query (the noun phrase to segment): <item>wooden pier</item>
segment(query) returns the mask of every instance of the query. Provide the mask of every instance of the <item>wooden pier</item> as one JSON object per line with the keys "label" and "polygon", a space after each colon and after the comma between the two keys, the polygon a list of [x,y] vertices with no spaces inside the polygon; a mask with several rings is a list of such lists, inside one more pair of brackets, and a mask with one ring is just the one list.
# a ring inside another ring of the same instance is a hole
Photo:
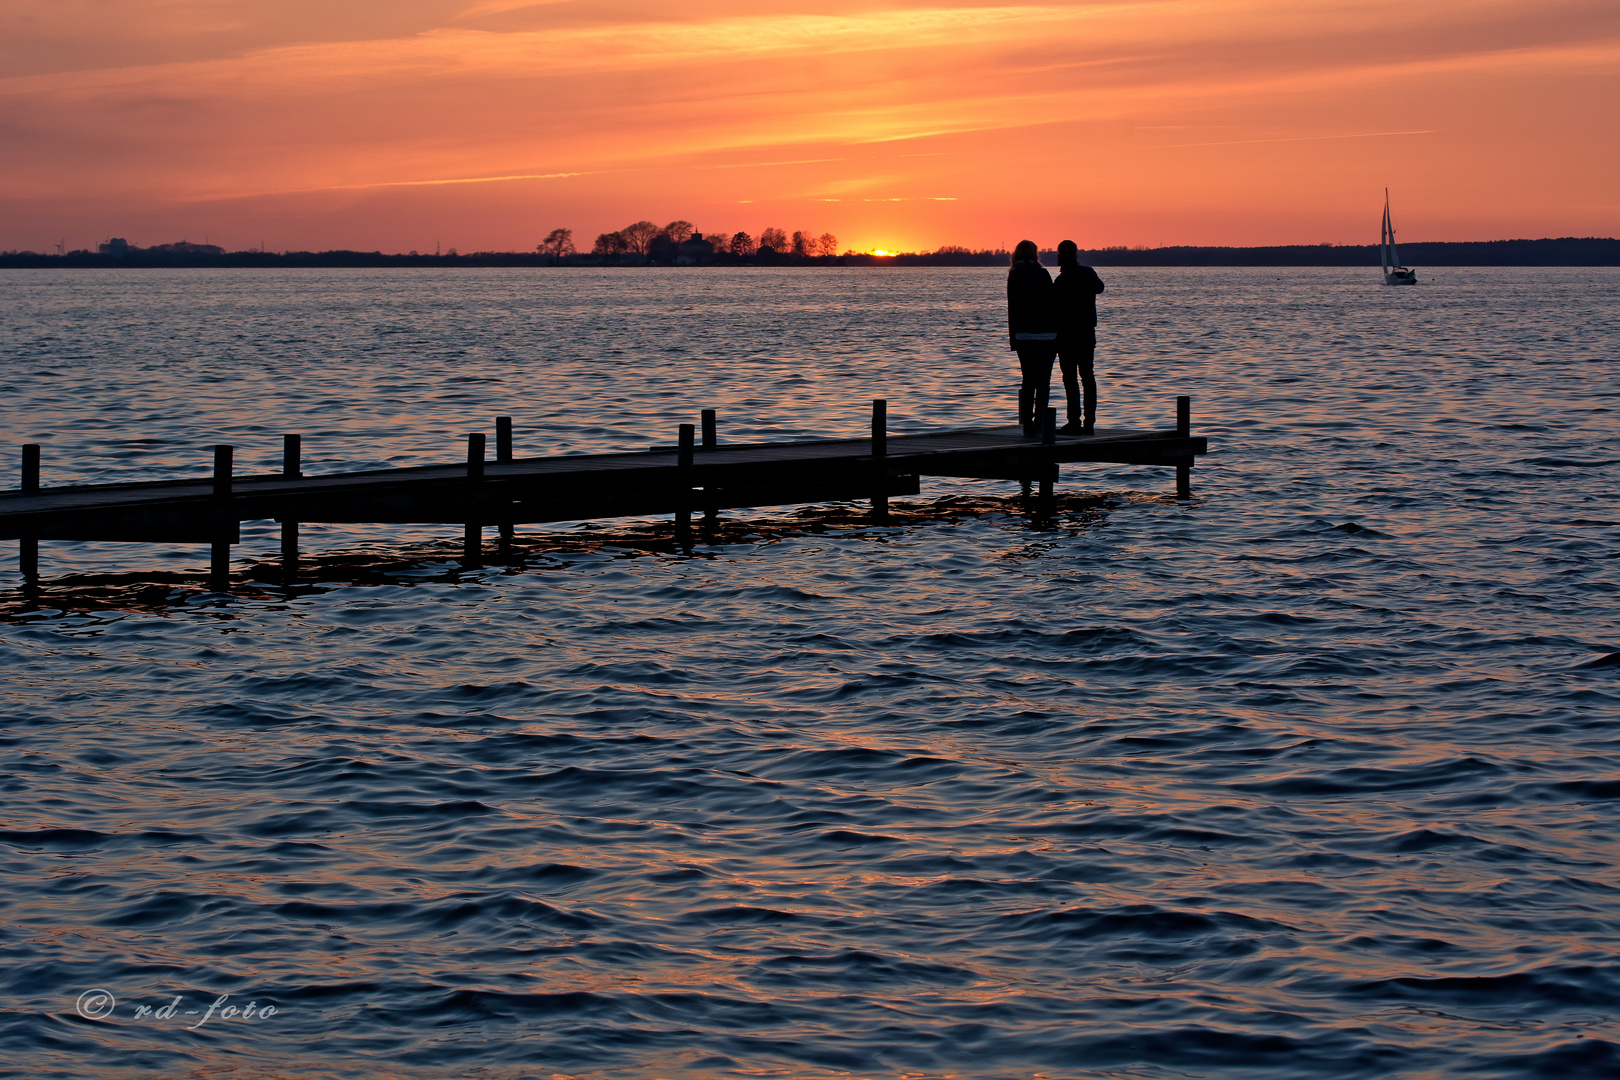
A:
{"label": "wooden pier", "polygon": [[646,451],[526,458],[514,456],[511,417],[497,417],[495,459],[486,463],[484,434],[469,434],[465,462],[307,477],[301,474],[301,437],[286,435],[282,472],[268,475],[235,475],[232,446],[215,446],[213,476],[190,480],[52,487],[40,485],[40,447],[24,446],[22,489],[0,494],[0,540],[17,540],[24,580],[37,580],[40,541],[112,541],[210,544],[212,585],[228,586],[231,545],[238,542],[241,521],[273,520],[282,524],[282,554],[290,576],[297,562],[299,523],[451,523],[463,526],[465,560],[479,561],[484,527],[498,526],[506,543],[520,524],[674,514],[677,530],[689,529],[694,513],[712,519],[720,510],[864,499],[882,516],[891,497],[918,495],[922,476],[998,479],[1040,486],[1041,497],[1050,500],[1060,464],[1093,462],[1175,467],[1178,494],[1190,495],[1190,468],[1207,449],[1206,439],[1190,435],[1189,400],[1177,398],[1176,426],[1165,430],[1100,429],[1086,436],[1057,435],[1051,408],[1039,435],[1011,427],[889,435],[885,402],[874,401],[870,438],[721,445],[714,411],[703,411],[701,428],[680,424],[678,442]]}

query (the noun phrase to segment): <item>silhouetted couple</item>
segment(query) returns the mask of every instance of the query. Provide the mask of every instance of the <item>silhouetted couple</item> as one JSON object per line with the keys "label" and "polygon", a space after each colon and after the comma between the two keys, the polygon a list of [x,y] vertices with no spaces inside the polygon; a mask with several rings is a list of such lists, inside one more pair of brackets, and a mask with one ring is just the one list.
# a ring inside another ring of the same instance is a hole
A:
{"label": "silhouetted couple", "polygon": [[[1020,421],[1027,435],[1038,433],[1048,405],[1053,359],[1059,360],[1067,401],[1068,423],[1060,431],[1064,434],[1092,434],[1097,400],[1094,371],[1096,298],[1106,288],[1093,268],[1079,264],[1077,244],[1066,239],[1058,247],[1060,273],[1055,282],[1039,260],[1039,252],[1033,241],[1023,240],[1014,249],[1007,287],[1010,346],[1018,354],[1021,368]],[[1080,389],[1084,386],[1083,414]]]}

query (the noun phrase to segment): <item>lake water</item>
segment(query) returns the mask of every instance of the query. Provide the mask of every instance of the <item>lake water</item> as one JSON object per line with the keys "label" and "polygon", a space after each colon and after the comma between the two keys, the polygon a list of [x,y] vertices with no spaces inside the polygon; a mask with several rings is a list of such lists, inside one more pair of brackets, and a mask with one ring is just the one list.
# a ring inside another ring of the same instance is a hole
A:
{"label": "lake water", "polygon": [[[1100,423],[1168,427],[1180,392],[1212,448],[1179,501],[1168,469],[1066,466],[1054,519],[1032,520],[1009,483],[928,480],[892,526],[790,510],[742,514],[688,555],[660,541],[658,521],[524,529],[514,561],[469,571],[450,559],[459,528],[304,527],[306,550],[330,563],[312,586],[206,592],[201,547],[42,544],[43,599],[25,604],[13,559],[0,572],[4,802],[0,806],[0,1074],[37,1077],[875,1078],[1620,1076],[1620,665],[1620,370],[1620,270],[1432,270],[1417,289],[1380,288],[1376,270],[1104,270]],[[213,442],[234,443],[242,472],[277,468],[283,431],[303,433],[308,473],[457,459],[462,435],[512,414],[520,455],[645,447],[716,407],[724,440],[858,434],[872,397],[887,397],[896,430],[1009,422],[1016,375],[1004,338],[1001,269],[0,272],[0,416],[8,444],[43,443],[45,484],[206,475]],[[274,525],[245,525],[235,567],[248,577],[277,546]]]}

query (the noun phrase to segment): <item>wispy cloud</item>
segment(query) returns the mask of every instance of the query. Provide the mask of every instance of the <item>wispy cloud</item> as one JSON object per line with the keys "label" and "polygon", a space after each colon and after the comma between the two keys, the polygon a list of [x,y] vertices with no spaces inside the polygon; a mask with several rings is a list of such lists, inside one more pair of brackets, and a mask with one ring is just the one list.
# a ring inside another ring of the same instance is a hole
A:
{"label": "wispy cloud", "polygon": [[1129,148],[1135,150],[1247,145],[1373,138],[1435,134],[1434,129],[1422,130],[1380,132],[1273,138],[1137,145]]}

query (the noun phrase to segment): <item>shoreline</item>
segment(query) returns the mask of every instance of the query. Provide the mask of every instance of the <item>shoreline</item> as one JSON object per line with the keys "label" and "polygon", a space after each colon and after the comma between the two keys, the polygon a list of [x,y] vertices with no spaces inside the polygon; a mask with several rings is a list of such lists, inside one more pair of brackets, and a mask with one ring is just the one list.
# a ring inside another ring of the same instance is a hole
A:
{"label": "shoreline", "polygon": [[[396,267],[555,267],[593,268],[629,266],[762,267],[1006,266],[1007,254],[998,251],[909,253],[885,256],[857,254],[800,258],[715,256],[696,262],[653,262],[643,256],[545,255],[535,252],[477,252],[465,254],[390,254],[347,250],[270,252],[258,251],[203,253],[134,249],[118,255],[76,250],[61,255],[14,251],[0,253],[0,268],[373,268]],[[1289,245],[1254,247],[1175,246],[1154,248],[1110,248],[1081,250],[1082,263],[1100,267],[1375,267],[1380,265],[1377,245]],[[1419,267],[1620,266],[1620,238],[1559,238],[1555,239],[1402,243],[1405,263]],[[1042,251],[1043,264],[1056,265],[1056,252]]]}

